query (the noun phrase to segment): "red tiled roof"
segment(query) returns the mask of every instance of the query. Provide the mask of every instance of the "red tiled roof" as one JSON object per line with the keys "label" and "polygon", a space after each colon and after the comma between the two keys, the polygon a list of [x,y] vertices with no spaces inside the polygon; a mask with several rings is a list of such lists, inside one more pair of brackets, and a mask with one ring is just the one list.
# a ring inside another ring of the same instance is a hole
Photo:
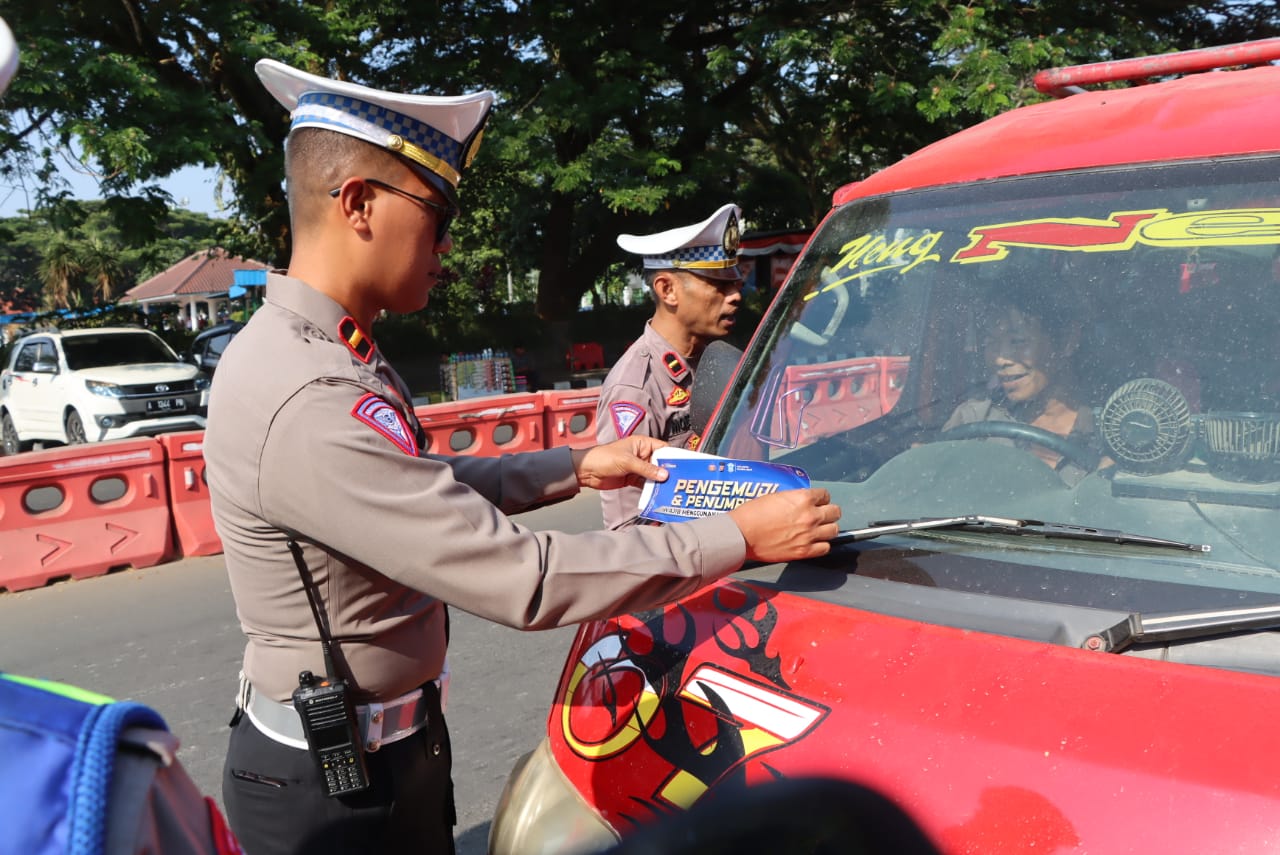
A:
{"label": "red tiled roof", "polygon": [[219,247],[194,253],[166,270],[126,291],[120,302],[159,302],[166,298],[181,297],[215,296],[225,294],[234,282],[234,270],[270,270],[270,265],[254,260],[229,255]]}
{"label": "red tiled roof", "polygon": [[40,307],[40,301],[39,296],[21,287],[17,287],[7,295],[0,294],[0,315],[37,311]]}

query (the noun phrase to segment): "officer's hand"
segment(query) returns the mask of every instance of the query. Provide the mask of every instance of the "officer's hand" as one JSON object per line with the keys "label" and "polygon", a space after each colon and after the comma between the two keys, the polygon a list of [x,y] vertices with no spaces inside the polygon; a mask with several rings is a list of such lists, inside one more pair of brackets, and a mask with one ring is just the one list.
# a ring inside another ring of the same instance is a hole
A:
{"label": "officer's hand", "polygon": [[749,501],[728,512],[743,534],[747,548],[747,559],[765,562],[776,562],[821,556],[830,551],[830,541],[839,531],[840,507],[831,503],[829,492],[821,487],[777,492]]}
{"label": "officer's hand", "polygon": [[668,446],[666,442],[650,436],[633,436],[585,449],[576,449],[572,452],[574,470],[580,485],[600,490],[616,489],[625,486],[642,486],[645,480],[666,481],[668,471],[650,462],[655,450]]}

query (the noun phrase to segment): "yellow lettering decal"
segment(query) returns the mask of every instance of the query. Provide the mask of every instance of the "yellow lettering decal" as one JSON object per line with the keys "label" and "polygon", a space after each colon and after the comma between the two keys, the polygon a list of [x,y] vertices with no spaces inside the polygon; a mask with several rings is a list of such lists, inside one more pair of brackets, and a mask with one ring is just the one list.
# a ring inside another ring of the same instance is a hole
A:
{"label": "yellow lettering decal", "polygon": [[1280,208],[1222,210],[1170,215],[1145,224],[1140,230],[1140,240],[1147,245],[1156,246],[1249,245],[1280,243]]}
{"label": "yellow lettering decal", "polygon": [[863,235],[845,244],[841,249],[841,258],[829,268],[829,275],[823,276],[823,287],[804,296],[803,300],[809,300],[822,293],[838,288],[846,283],[878,272],[895,271],[900,275],[927,261],[939,261],[942,257],[933,251],[944,234],[940,232],[927,232],[915,239],[903,238],[890,242],[881,236]]}
{"label": "yellow lettering decal", "polygon": [[1142,223],[1168,212],[1163,209],[1114,213],[1106,221],[1089,218],[1041,219],[1011,222],[977,227],[969,231],[970,243],[952,256],[951,261],[959,263],[985,262],[1005,259],[1010,246],[1089,252],[1131,249],[1137,240],[1137,227]]}

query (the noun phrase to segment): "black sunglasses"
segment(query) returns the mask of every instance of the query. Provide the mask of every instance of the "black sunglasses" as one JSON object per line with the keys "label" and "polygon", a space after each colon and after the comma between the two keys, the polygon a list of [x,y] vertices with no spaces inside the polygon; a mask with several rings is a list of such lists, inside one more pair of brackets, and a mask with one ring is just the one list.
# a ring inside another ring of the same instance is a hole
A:
{"label": "black sunglasses", "polygon": [[[371,178],[362,178],[364,182],[408,198],[437,213],[437,220],[436,241],[437,245],[443,242],[449,231],[452,221],[460,212],[458,208],[450,204],[443,204],[426,197],[414,194],[380,180]],[[336,198],[341,191],[341,186],[328,192],[331,197]]]}

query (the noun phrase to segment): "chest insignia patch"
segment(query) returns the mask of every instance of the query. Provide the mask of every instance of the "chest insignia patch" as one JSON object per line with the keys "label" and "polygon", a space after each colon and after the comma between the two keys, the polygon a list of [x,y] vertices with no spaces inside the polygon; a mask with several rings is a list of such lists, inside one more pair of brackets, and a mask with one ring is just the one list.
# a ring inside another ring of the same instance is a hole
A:
{"label": "chest insignia patch", "polygon": [[673,351],[667,351],[662,358],[663,363],[672,379],[680,380],[687,373],[689,369],[679,355]]}
{"label": "chest insignia patch", "polygon": [[672,390],[667,399],[668,406],[681,406],[688,403],[691,396],[688,390],[680,386],[676,386]]}
{"label": "chest insignia patch", "polygon": [[690,450],[697,450],[701,441],[701,437],[695,433],[690,436],[687,442],[686,447]]}
{"label": "chest insignia patch", "polygon": [[629,435],[644,418],[646,411],[636,403],[623,401],[610,404],[609,410],[618,438],[623,438]]}
{"label": "chest insignia patch", "polygon": [[352,411],[352,415],[358,420],[368,425],[388,439],[405,454],[416,457],[418,453],[417,443],[412,429],[398,410],[385,400],[374,393],[368,393],[359,400]]}

